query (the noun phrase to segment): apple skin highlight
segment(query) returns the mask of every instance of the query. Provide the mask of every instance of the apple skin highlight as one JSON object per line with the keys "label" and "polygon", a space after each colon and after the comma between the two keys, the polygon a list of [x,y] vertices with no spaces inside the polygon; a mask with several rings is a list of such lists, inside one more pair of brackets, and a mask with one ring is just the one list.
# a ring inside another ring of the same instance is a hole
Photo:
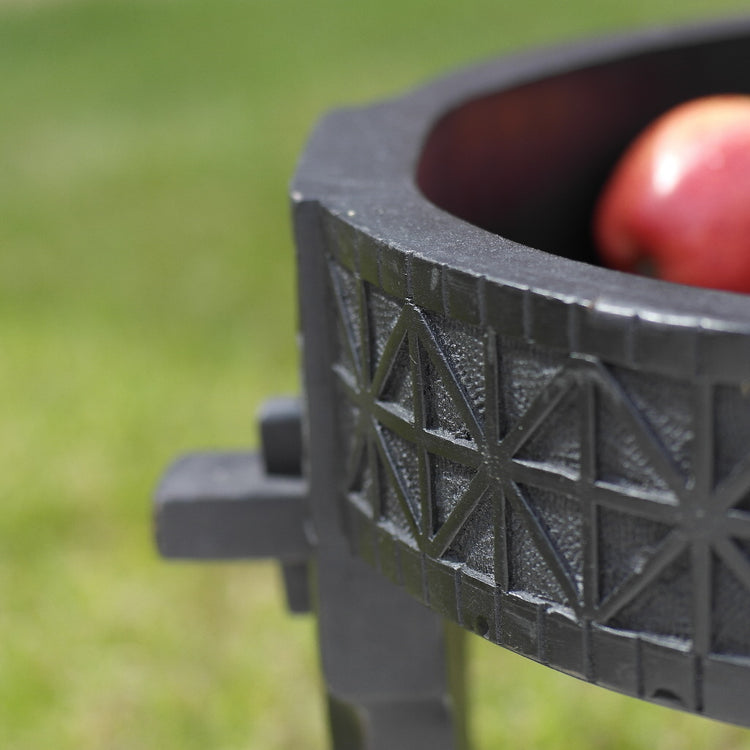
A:
{"label": "apple skin highlight", "polygon": [[613,269],[634,272],[647,269],[658,278],[688,285],[750,293],[750,95],[717,95],[694,100],[678,106],[656,120],[639,135],[617,164],[595,207],[593,226],[594,241],[604,264]]}

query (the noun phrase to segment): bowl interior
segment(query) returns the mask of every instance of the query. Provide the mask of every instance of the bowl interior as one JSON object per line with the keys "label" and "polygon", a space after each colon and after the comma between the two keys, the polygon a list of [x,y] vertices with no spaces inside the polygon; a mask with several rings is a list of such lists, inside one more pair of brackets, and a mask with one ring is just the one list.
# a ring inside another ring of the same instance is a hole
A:
{"label": "bowl interior", "polygon": [[473,224],[523,244],[577,260],[597,263],[590,236],[590,221],[594,202],[615,161],[635,135],[659,114],[684,100],[712,93],[750,91],[750,37],[687,45],[643,54],[553,76],[468,101],[444,115],[429,133],[418,162],[417,182],[424,195],[442,209]]}

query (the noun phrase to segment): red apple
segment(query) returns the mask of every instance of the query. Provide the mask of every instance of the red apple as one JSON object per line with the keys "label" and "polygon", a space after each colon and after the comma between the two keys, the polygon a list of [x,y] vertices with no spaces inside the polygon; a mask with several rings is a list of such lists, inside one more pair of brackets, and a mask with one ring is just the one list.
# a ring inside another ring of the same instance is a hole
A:
{"label": "red apple", "polygon": [[717,95],[694,100],[678,106],[656,120],[633,143],[619,162],[603,191],[594,213],[594,238],[602,259],[607,266],[626,271],[650,270],[658,278],[685,284],[750,293],[750,95]]}

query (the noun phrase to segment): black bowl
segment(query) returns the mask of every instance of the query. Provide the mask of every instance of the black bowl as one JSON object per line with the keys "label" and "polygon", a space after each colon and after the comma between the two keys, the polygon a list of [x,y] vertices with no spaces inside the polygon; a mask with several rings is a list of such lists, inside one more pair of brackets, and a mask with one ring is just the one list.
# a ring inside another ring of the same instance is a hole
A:
{"label": "black bowl", "polygon": [[734,21],[696,28],[641,33],[496,61],[439,81],[393,101],[331,114],[320,124],[307,147],[292,188],[298,249],[307,410],[308,459],[316,527],[321,538],[335,538],[342,527],[355,552],[432,609],[489,639],[551,666],[612,689],[734,722],[750,724],[744,697],[750,687],[750,297],[665,283],[603,269],[594,264],[588,230],[593,201],[612,164],[635,133],[660,113],[685,99],[716,92],[750,92],[750,22]]}

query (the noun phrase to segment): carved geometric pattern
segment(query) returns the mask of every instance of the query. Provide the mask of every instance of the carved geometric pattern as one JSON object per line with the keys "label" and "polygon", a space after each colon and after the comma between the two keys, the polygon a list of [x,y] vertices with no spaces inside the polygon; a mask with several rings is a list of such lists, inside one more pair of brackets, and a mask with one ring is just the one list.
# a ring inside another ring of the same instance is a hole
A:
{"label": "carved geometric pattern", "polygon": [[409,301],[396,300],[333,260],[329,261],[338,335],[338,359],[334,368],[341,392],[339,422],[346,457],[347,497],[374,522],[431,559],[449,561],[498,590],[549,603],[574,620],[599,624],[615,630],[675,638],[698,655],[728,652],[750,656],[750,467],[745,446],[750,445],[750,399],[740,386],[690,385],[664,375],[649,376],[588,357],[565,356],[424,310]]}

